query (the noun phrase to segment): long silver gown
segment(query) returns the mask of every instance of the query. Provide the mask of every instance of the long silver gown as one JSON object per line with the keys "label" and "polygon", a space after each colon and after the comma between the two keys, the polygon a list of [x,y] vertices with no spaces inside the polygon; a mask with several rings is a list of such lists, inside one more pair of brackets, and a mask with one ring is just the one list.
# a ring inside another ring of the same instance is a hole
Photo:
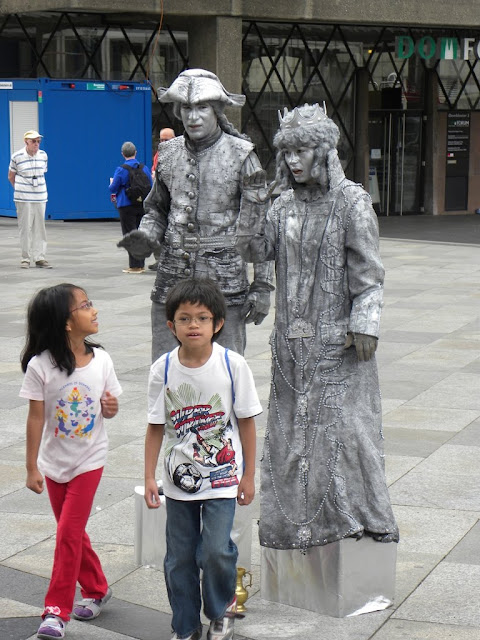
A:
{"label": "long silver gown", "polygon": [[392,510],[385,478],[380,395],[376,361],[359,362],[355,348],[344,349],[347,331],[378,336],[383,292],[384,271],[379,254],[378,224],[369,196],[362,187],[346,179],[335,151],[329,170],[330,188],[324,196],[318,187],[297,187],[281,194],[268,212],[263,233],[256,234],[248,218],[240,217],[251,229],[241,228],[236,248],[247,261],[276,260],[276,318],[271,340],[272,356],[272,375],[267,429],[261,466],[261,493],[260,544],[271,548],[304,550],[348,537],[369,534],[382,541],[398,541],[398,530]]}

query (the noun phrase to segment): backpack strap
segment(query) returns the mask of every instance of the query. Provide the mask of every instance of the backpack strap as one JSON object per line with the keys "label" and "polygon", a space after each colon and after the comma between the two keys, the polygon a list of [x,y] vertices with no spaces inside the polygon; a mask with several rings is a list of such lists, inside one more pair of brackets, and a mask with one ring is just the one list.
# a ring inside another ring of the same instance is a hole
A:
{"label": "backpack strap", "polygon": [[230,377],[232,393],[232,404],[236,403],[235,402],[235,396],[234,383],[232,374],[231,369],[230,362],[228,354],[229,349],[225,347],[225,359],[228,372]]}
{"label": "backpack strap", "polygon": [[[235,394],[233,376],[231,370],[230,362],[228,354],[229,349],[225,348],[224,356],[231,383],[232,397],[232,403],[235,404]],[[166,388],[167,384],[169,364],[171,352],[168,352],[166,356],[164,376],[164,385]]]}
{"label": "backpack strap", "polygon": [[164,385],[166,388],[167,383],[168,373],[169,364],[170,356],[171,352],[168,352],[166,356],[165,368],[164,375]]}
{"label": "backpack strap", "polygon": [[127,181],[126,183],[121,185],[121,189],[122,187],[126,192],[126,190],[130,185],[130,179],[131,173],[133,170],[133,168],[129,165],[125,163],[125,164],[120,165],[123,166],[121,167],[127,170],[128,176]]}

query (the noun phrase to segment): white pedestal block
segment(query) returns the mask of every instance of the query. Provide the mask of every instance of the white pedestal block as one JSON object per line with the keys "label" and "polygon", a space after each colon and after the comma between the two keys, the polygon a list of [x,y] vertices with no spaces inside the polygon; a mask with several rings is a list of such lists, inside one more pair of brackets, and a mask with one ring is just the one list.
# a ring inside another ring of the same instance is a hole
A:
{"label": "white pedestal block", "polygon": [[232,541],[237,545],[238,551],[238,555],[237,566],[245,569],[251,572],[252,537],[253,504],[242,506],[237,505],[231,534]]}
{"label": "white pedestal block", "polygon": [[261,595],[263,599],[317,612],[322,614],[340,618],[385,609],[393,604],[395,589],[395,577],[397,544],[375,542],[371,537],[365,537],[358,541],[347,539],[325,545],[308,549],[306,555],[297,550],[280,550],[261,547]]}
{"label": "white pedestal block", "polygon": [[144,499],[144,486],[135,486],[135,516],[134,547],[135,563],[138,565],[148,566],[157,569],[163,570],[163,562],[166,550],[166,541],[165,537],[166,517],[165,497],[161,496],[161,506],[157,509],[148,509]]}
{"label": "white pedestal block", "polygon": [[[157,509],[148,509],[144,500],[144,486],[135,486],[135,519],[134,544],[135,564],[163,570],[163,563],[166,550],[166,538],[165,533],[166,519],[165,497],[161,496],[161,506]],[[231,536],[238,548],[239,554],[237,565],[251,571],[252,520],[252,505],[244,506],[237,506]]]}

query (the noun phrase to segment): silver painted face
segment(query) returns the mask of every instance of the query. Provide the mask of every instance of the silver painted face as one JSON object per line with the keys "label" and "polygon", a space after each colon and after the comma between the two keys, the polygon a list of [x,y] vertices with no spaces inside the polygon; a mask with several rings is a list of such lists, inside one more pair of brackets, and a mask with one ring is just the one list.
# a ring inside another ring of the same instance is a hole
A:
{"label": "silver painted face", "polygon": [[302,184],[312,184],[313,180],[311,174],[315,153],[314,149],[310,147],[301,147],[297,149],[288,149],[285,153],[285,161],[291,172],[296,182]]}
{"label": "silver painted face", "polygon": [[197,104],[181,104],[180,112],[182,121],[186,131],[190,139],[197,141],[207,138],[213,134],[217,127],[217,117],[213,108],[209,103],[199,103]]}

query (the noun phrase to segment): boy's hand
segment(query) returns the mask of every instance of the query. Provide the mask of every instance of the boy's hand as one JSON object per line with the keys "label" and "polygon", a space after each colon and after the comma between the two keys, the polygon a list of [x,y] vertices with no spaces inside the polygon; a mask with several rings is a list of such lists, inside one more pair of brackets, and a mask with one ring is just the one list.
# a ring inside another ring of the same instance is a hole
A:
{"label": "boy's hand", "polygon": [[161,503],[156,480],[152,478],[145,481],[145,492],[144,497],[146,504],[149,509],[154,509],[159,508]]}
{"label": "boy's hand", "polygon": [[101,404],[103,417],[107,419],[112,418],[117,414],[118,410],[118,402],[117,398],[113,396],[110,392],[106,391],[104,395],[102,396],[101,400]]}
{"label": "boy's hand", "polygon": [[34,471],[27,471],[27,477],[26,484],[27,488],[38,494],[42,493],[44,489],[44,479],[42,475],[38,469]]}
{"label": "boy's hand", "polygon": [[249,478],[244,475],[238,487],[237,497],[237,501],[239,505],[248,505],[252,502],[255,495],[255,484],[254,477]]}

